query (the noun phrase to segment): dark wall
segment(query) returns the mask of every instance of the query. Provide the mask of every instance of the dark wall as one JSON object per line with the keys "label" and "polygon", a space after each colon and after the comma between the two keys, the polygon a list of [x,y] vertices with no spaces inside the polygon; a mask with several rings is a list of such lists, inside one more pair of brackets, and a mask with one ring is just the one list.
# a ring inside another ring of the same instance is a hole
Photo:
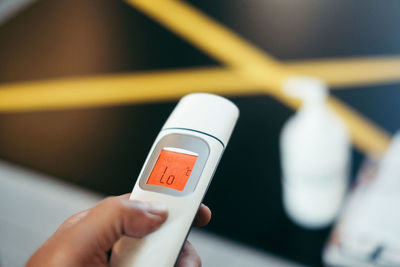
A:
{"label": "dark wall", "polygon": [[[5,82],[117,72],[156,70],[205,66],[216,66],[220,64],[139,12],[121,2],[104,0],[88,1],[69,0],[59,1],[43,0],[33,5],[0,27],[0,82]],[[121,194],[131,190],[149,149],[160,128],[176,103],[165,102],[98,108],[0,114],[0,157],[44,172],[59,178],[105,194]],[[309,231],[299,228],[288,220],[282,208],[278,143],[281,127],[293,112],[267,95],[237,97],[232,99],[241,109],[241,117],[205,200],[213,211],[213,219],[207,230],[309,265],[321,265],[321,249],[330,229]],[[398,32],[400,24],[400,2],[386,0],[384,5],[373,1],[294,1],[280,0],[268,1],[254,0],[236,1],[188,1],[280,60],[286,59],[400,54],[400,36]],[[397,84],[333,91],[335,95],[392,133],[398,128],[400,90]],[[363,157],[360,153],[354,151],[353,175]],[[252,186],[244,190],[246,184]]]}

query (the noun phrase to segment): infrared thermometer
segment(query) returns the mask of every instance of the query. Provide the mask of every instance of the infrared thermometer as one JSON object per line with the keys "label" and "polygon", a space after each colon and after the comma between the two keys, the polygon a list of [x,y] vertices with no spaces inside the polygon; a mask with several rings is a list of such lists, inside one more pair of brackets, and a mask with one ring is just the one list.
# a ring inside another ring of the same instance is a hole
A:
{"label": "infrared thermometer", "polygon": [[239,115],[239,110],[232,102],[220,96],[202,93],[185,95],[179,102],[167,120],[152,147],[138,178],[131,195],[129,199],[151,202],[161,202],[167,205],[169,213],[167,220],[158,230],[141,239],[126,237],[121,238],[114,246],[111,258],[111,267],[171,267],[175,265],[200,205],[211,181],[220,159],[230,137]]}

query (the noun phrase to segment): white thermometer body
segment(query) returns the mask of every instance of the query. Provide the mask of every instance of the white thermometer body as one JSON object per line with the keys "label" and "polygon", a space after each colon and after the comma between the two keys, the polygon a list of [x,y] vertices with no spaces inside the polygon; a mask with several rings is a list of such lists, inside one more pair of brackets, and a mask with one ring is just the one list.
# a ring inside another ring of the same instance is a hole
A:
{"label": "white thermometer body", "polygon": [[171,267],[175,265],[182,247],[190,230],[193,221],[211,180],[234,127],[239,114],[237,107],[227,99],[212,94],[191,94],[182,98],[165,124],[153,145],[132,192],[130,199],[152,202],[162,202],[168,206],[169,213],[167,221],[155,232],[143,238],[139,239],[124,237],[114,246],[110,264],[115,267]]}

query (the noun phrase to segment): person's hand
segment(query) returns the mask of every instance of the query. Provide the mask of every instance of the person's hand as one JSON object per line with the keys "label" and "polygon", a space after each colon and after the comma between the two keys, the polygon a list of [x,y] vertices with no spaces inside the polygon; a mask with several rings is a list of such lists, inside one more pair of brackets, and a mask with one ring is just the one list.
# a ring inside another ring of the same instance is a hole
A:
{"label": "person's hand", "polygon": [[[166,220],[168,216],[166,206],[159,204],[156,205],[143,202],[129,200],[129,194],[120,196],[107,198],[92,208],[74,215],[65,221],[57,230],[33,255],[29,260],[26,267],[47,266],[109,266],[108,258],[109,252],[112,248],[115,242],[119,240],[123,235],[140,238],[158,229]],[[187,241],[180,256],[177,266],[181,267],[194,266],[201,266],[201,262],[199,257],[190,243]],[[209,222],[211,215],[209,208],[202,204],[195,220],[194,225],[199,226],[204,226]]]}

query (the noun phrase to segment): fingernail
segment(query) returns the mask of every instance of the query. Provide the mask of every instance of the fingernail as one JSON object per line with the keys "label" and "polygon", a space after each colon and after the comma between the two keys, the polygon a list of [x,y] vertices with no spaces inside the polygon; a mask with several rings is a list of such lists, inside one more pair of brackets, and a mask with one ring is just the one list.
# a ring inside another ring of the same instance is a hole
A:
{"label": "fingernail", "polygon": [[168,212],[168,208],[166,204],[162,203],[148,203],[148,206],[147,211],[150,213],[157,215],[164,215]]}

